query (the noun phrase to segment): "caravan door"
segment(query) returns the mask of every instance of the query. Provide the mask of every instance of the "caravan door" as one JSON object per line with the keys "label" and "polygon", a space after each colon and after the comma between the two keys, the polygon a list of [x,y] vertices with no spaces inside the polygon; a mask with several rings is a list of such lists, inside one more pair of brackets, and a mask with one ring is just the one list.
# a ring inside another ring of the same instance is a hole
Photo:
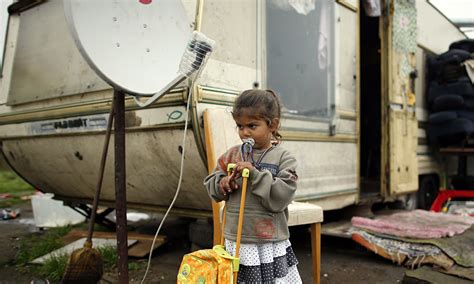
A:
{"label": "caravan door", "polygon": [[415,55],[417,44],[416,0],[387,0],[381,17],[382,65],[382,129],[381,194],[385,197],[403,194],[417,190],[418,186],[417,145],[417,120],[415,112],[415,106],[414,81],[416,77],[415,62]]}

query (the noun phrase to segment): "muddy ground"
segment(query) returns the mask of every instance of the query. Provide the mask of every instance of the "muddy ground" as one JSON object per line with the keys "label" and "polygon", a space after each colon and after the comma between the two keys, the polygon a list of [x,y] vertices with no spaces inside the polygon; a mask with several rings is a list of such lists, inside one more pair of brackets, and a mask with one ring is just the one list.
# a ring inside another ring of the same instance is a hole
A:
{"label": "muddy ground", "polygon": [[[405,268],[396,265],[389,261],[377,256],[356,244],[352,240],[338,237],[322,236],[322,244],[321,283],[401,283],[404,274]],[[0,283],[29,283],[38,277],[18,270],[15,265],[15,258],[19,243],[24,236],[38,231],[33,222],[31,208],[28,203],[18,205],[22,211],[21,217],[14,220],[0,221]],[[187,240],[187,232],[186,227],[189,220],[170,218],[163,228],[163,234],[168,236],[169,242],[155,251],[152,260],[152,265],[146,283],[175,283],[176,276],[182,256],[189,251],[191,247]],[[291,227],[291,240],[296,254],[300,262],[299,267],[304,283],[312,283],[310,234],[307,226]],[[147,259],[137,260],[140,265],[138,270],[130,271],[130,283],[139,283],[144,273]],[[159,221],[155,219],[137,228],[140,233],[149,233],[156,229]],[[116,272],[110,272],[104,275],[102,283],[113,283],[117,282]]]}

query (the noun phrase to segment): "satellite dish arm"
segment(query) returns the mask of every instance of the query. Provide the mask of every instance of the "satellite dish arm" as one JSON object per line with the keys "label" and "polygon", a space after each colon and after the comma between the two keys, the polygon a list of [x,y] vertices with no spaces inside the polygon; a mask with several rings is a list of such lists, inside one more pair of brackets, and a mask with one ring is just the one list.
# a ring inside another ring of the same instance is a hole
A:
{"label": "satellite dish arm", "polygon": [[176,86],[187,78],[186,76],[179,74],[178,76],[161,90],[153,95],[152,97],[148,98],[145,102],[141,102],[139,99],[140,95],[132,95],[135,102],[139,107],[146,107],[150,105],[160,98],[161,97],[168,91]]}

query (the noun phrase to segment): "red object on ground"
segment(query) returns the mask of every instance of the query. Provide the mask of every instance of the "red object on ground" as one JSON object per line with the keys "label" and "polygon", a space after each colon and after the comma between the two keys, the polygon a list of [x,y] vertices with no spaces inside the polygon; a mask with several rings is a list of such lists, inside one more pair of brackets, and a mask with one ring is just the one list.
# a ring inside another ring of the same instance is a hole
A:
{"label": "red object on ground", "polygon": [[4,194],[0,194],[0,199],[5,199],[10,198],[13,196],[11,194],[7,193],[2,193]]}
{"label": "red object on ground", "polygon": [[[430,211],[439,212],[443,211],[442,210],[443,206],[447,200],[451,199],[462,198],[470,198],[474,199],[474,190],[443,190],[441,191],[440,191],[437,197],[433,203],[430,209]],[[469,215],[474,216],[474,213]]]}

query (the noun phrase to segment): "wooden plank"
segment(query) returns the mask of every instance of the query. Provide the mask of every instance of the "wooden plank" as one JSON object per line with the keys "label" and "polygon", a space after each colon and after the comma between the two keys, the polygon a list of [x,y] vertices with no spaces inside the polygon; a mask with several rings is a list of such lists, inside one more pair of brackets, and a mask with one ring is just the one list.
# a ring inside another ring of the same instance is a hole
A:
{"label": "wooden plank", "polygon": [[[153,238],[150,240],[138,240],[136,244],[132,245],[128,250],[128,255],[132,257],[141,258],[142,258],[148,255],[153,242]],[[153,247],[153,251],[154,250],[159,247],[166,243],[166,237],[162,236],[158,236]]]}
{"label": "wooden plank", "polygon": [[[138,240],[135,244],[128,248],[128,255],[132,257],[142,258],[149,254],[150,248],[152,244],[154,236],[150,235],[141,234],[132,232],[128,232],[128,240]],[[63,237],[63,243],[67,244],[71,243],[79,239],[87,236],[87,231],[73,230]],[[116,232],[93,232],[93,238],[116,239]],[[159,247],[167,242],[166,236],[159,235],[156,240],[153,250]]]}
{"label": "wooden plank", "polygon": [[[66,241],[70,239],[76,239],[81,238],[87,235],[87,231],[77,230],[72,230],[72,231],[68,233],[64,238],[63,236],[63,241]],[[130,239],[143,240],[153,240],[154,236],[151,235],[141,234],[133,232],[129,232],[128,236],[129,234]],[[93,233],[93,237],[98,238],[116,238],[115,232],[110,232],[96,231]],[[166,238],[165,236],[159,235],[158,238]]]}

